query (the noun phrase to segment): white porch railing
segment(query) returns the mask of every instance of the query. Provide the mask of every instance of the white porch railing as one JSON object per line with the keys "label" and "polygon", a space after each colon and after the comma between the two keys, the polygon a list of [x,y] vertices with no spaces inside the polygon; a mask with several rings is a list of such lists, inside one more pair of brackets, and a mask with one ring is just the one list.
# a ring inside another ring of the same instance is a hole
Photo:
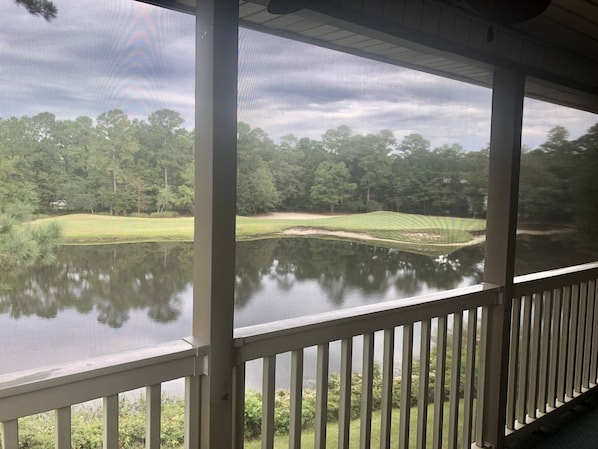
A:
{"label": "white porch railing", "polygon": [[[331,343],[340,341],[340,383],[338,405],[338,448],[354,447],[369,448],[373,441],[380,441],[382,448],[398,447],[403,448],[469,448],[473,439],[476,391],[483,380],[477,375],[483,340],[485,333],[486,308],[498,302],[498,287],[480,285],[416,298],[389,302],[239,329],[235,333],[238,359],[237,387],[236,448],[244,447],[245,364],[250,360],[263,359],[261,439],[262,449],[274,448],[275,386],[278,354],[291,353],[291,368],[288,383],[290,392],[288,448],[299,448],[303,431],[302,418],[303,393],[305,388],[304,361],[306,348],[315,347],[317,362],[315,384],[315,419],[309,430],[314,433],[315,449],[332,447],[327,441],[331,352]],[[380,428],[372,428],[375,342],[382,339],[380,363],[382,375],[380,417]],[[362,341],[361,381],[359,386],[353,385],[353,346],[355,336]],[[351,396],[356,387],[361,391],[359,420],[351,421]],[[349,441],[350,425],[359,426],[359,441]],[[417,385],[417,398],[412,400],[412,388]],[[418,414],[412,425],[411,412]],[[391,435],[398,436],[398,441],[391,441]],[[479,334],[478,317],[482,319]],[[431,353],[437,354],[434,363]]]}
{"label": "white porch railing", "polygon": [[71,449],[71,406],[98,398],[103,398],[104,429],[103,448],[118,448],[119,408],[119,394],[138,388],[146,387],[146,449],[160,448],[161,386],[163,382],[181,378],[185,378],[185,437],[186,447],[198,447],[199,435],[198,425],[199,419],[200,375],[204,374],[207,347],[191,338],[155,347],[120,353],[54,367],[48,367],[0,376],[0,425],[2,449],[18,449],[19,418],[55,410],[55,449]]}
{"label": "white porch railing", "polygon": [[509,378],[507,402],[507,441],[511,441],[538,427],[549,413],[567,409],[577,404],[586,392],[595,387],[598,381],[598,291],[597,286],[598,262],[573,267],[516,277],[511,319]]}

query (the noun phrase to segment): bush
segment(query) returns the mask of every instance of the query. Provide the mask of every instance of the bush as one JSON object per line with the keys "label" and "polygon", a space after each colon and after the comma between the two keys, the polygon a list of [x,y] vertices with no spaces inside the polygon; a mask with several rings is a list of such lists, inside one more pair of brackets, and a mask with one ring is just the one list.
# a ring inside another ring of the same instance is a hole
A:
{"label": "bush", "polygon": [[161,212],[154,212],[150,214],[151,219],[152,218],[175,218],[179,217],[179,213],[172,211],[165,211]]}

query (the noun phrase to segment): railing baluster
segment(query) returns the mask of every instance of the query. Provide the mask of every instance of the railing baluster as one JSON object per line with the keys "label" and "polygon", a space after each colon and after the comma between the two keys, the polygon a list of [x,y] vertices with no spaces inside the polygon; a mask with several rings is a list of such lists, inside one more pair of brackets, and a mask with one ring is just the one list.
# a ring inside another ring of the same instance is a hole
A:
{"label": "railing baluster", "polygon": [[119,400],[118,395],[112,395],[103,398],[103,420],[104,424],[103,431],[103,445],[104,449],[112,449],[118,447],[119,433]]}
{"label": "railing baluster", "polygon": [[526,422],[529,387],[529,357],[530,345],[531,323],[531,296],[526,296],[522,298],[523,308],[523,319],[521,327],[522,333],[520,345],[519,373],[518,380],[517,421],[521,424],[525,424]]}
{"label": "railing baluster", "polygon": [[429,394],[430,364],[431,321],[429,319],[421,322],[420,339],[420,359],[419,376],[418,413],[417,430],[416,447],[419,449],[426,449],[426,443],[427,435]]}
{"label": "railing baluster", "polygon": [[55,410],[55,449],[71,449],[71,407],[66,407]]}
{"label": "railing baluster", "polygon": [[275,393],[276,359],[276,355],[272,355],[263,358],[263,374],[262,397],[262,449],[273,449],[274,445],[274,432],[275,434],[274,423]]}
{"label": "railing baluster", "polygon": [[434,420],[433,443],[433,449],[442,449],[444,416],[445,388],[447,344],[447,316],[442,316],[438,318],[437,329],[438,327],[436,346],[437,355],[436,366],[436,374],[434,396]]}
{"label": "railing baluster", "polygon": [[484,405],[484,391],[486,379],[486,360],[487,352],[489,349],[487,345],[488,326],[489,314],[488,307],[481,307],[480,339],[478,353],[479,353],[478,372],[476,403],[476,412],[475,441],[478,447],[484,447],[485,441],[485,436],[483,432],[483,423],[485,406]]}
{"label": "railing baluster", "polygon": [[558,379],[557,388],[557,398],[560,403],[564,403],[567,390],[567,352],[570,328],[571,291],[569,285],[562,288],[562,306],[561,329],[561,337],[560,342]]}
{"label": "railing baluster", "polygon": [[403,329],[402,354],[401,385],[400,410],[399,449],[408,449],[410,437],[410,419],[411,397],[412,372],[413,362],[413,324],[404,324]]}
{"label": "railing baluster", "polygon": [[475,390],[475,362],[477,334],[477,309],[470,309],[468,312],[468,324],[467,347],[464,392],[464,412],[463,435],[463,449],[470,448],[472,442],[473,422],[474,411],[473,407]]}
{"label": "railing baluster", "polygon": [[303,382],[304,353],[303,349],[292,351],[291,360],[290,402],[289,444],[289,449],[299,449],[301,445],[302,413]]}
{"label": "railing baluster", "polygon": [[161,385],[159,384],[146,387],[146,449],[159,449],[160,445],[161,427]]}
{"label": "railing baluster", "polygon": [[373,384],[374,352],[374,333],[363,334],[363,352],[362,375],[361,405],[360,422],[360,449],[369,449],[371,445],[371,432],[372,410]]}
{"label": "railing baluster", "polygon": [[537,418],[538,402],[539,370],[540,354],[540,342],[542,323],[542,293],[534,293],[530,298],[532,306],[532,312],[531,343],[529,357],[529,381],[527,409],[528,415],[532,418]]}
{"label": "railing baluster", "polygon": [[[185,449],[196,449],[200,443],[200,422],[201,380],[202,380],[201,376],[187,376],[185,379],[185,417],[184,421],[185,443]],[[241,443],[244,441],[241,438]]]}
{"label": "railing baluster", "polygon": [[574,384],[576,353],[576,342],[578,323],[579,293],[579,286],[576,284],[571,287],[570,320],[569,329],[568,352],[567,364],[566,387],[566,395],[570,398],[575,398],[575,393]]}
{"label": "railing baluster", "polygon": [[591,354],[590,377],[591,381],[594,385],[598,383],[598,281],[594,281],[594,295],[592,299],[594,306],[594,312],[592,320],[592,345]]}
{"label": "railing baluster", "polygon": [[[382,390],[381,413],[381,434],[380,436],[381,442],[380,449],[390,449],[391,424],[392,412],[392,397],[394,370],[395,328],[384,330],[384,336],[382,376]],[[345,448],[339,445],[343,449]]]}
{"label": "railing baluster", "polygon": [[577,326],[577,337],[575,370],[574,383],[574,388],[577,393],[582,393],[582,379],[584,356],[584,352],[585,322],[586,322],[585,315],[587,308],[587,282],[582,282],[579,286],[579,308]]}
{"label": "railing baluster", "polygon": [[462,346],[463,320],[463,312],[455,312],[453,316],[453,329],[452,352],[451,380],[450,384],[449,405],[449,424],[448,445],[449,449],[456,449],[458,445],[459,409],[460,393],[461,364]]}
{"label": "railing baluster", "polygon": [[552,305],[552,293],[548,291],[541,294],[540,301],[542,302],[543,306],[540,347],[540,358],[539,373],[538,390],[537,407],[540,412],[546,413],[548,400],[547,393],[549,378],[549,356],[550,344],[552,340],[551,329]]}
{"label": "railing baluster", "polygon": [[328,386],[329,368],[329,343],[318,345],[317,352],[316,394],[315,441],[314,449],[326,449],[327,412]]}
{"label": "railing baluster", "polygon": [[593,280],[588,282],[587,297],[587,306],[585,316],[585,320],[584,353],[583,374],[582,372],[583,386],[585,389],[589,389],[591,380],[590,371],[591,362],[593,357],[592,348],[593,320],[594,310],[595,281]]}
{"label": "railing baluster", "polygon": [[[245,401],[246,369],[246,363],[241,363],[235,366],[233,371],[234,387],[233,395],[234,430],[233,447],[236,449],[241,449],[244,447],[245,425],[245,418],[244,414],[245,408]],[[187,447],[184,449],[191,449]]]}
{"label": "railing baluster", "polygon": [[342,339],[341,346],[340,386],[339,422],[339,449],[349,449],[349,436],[351,416],[351,401],[352,393],[351,389],[352,385],[352,360],[353,338]]}
{"label": "railing baluster", "polygon": [[558,367],[560,363],[559,354],[559,349],[561,338],[560,332],[561,326],[562,307],[560,290],[553,290],[548,293],[552,299],[551,322],[551,326],[549,342],[550,347],[549,366],[549,372],[547,390],[547,402],[550,407],[555,408],[556,406],[557,394],[557,377]]}
{"label": "railing baluster", "polygon": [[512,299],[510,343],[509,356],[509,368],[507,394],[506,427],[510,430],[514,430],[515,426],[517,405],[517,393],[519,366],[519,357],[521,314],[521,298],[517,297]]}
{"label": "railing baluster", "polygon": [[18,449],[18,420],[13,420],[0,423],[2,449]]}

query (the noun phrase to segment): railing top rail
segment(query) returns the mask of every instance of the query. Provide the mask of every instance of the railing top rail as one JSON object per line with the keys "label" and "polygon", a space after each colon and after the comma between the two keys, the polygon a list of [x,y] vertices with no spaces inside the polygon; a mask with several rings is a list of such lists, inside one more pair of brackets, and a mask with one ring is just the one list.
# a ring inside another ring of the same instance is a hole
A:
{"label": "railing top rail", "polygon": [[235,329],[234,334],[238,363],[270,355],[359,335],[445,315],[482,306],[496,304],[498,300],[499,287],[491,284],[479,284],[473,286],[439,292],[427,295],[374,304],[278,321]]}
{"label": "railing top rail", "polygon": [[[188,375],[201,374],[205,370],[203,357],[207,355],[208,348],[192,337],[151,347],[116,353],[58,365],[0,375],[0,422],[13,417],[23,416],[104,396],[163,382]],[[46,404],[37,404],[31,399],[43,392]],[[20,403],[26,410],[15,411]],[[11,407],[4,407],[5,401],[10,401]],[[32,406],[36,410],[28,414]]]}
{"label": "railing top rail", "polygon": [[584,264],[557,269],[517,276],[514,279],[514,296],[521,296],[542,291],[547,291],[553,289],[571,285],[581,282],[586,282],[593,279],[598,279],[598,262],[593,262]]}

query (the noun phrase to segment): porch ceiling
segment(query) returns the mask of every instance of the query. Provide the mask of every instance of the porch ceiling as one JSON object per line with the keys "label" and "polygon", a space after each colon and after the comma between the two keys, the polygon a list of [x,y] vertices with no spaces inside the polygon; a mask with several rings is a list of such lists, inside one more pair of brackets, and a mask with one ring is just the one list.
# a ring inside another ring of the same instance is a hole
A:
{"label": "porch ceiling", "polygon": [[[491,87],[494,66],[519,68],[527,74],[526,95],[532,97],[598,113],[598,0],[554,0],[543,14],[529,21],[509,26],[491,23],[472,10],[464,0],[324,0],[313,2],[311,8],[287,15],[272,15],[265,10],[269,0],[240,0],[240,24],[245,27],[358,55],[475,84]],[[145,0],[167,7],[193,13],[196,0]],[[493,39],[488,41],[488,28],[493,26]]]}

